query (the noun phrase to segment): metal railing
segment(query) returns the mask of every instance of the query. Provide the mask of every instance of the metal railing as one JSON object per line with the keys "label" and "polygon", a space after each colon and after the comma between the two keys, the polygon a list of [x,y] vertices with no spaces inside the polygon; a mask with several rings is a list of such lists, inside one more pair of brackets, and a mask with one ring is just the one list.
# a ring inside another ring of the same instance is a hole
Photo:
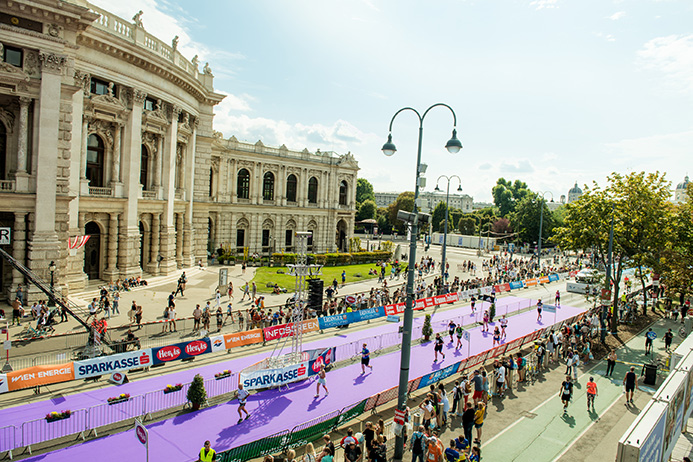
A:
{"label": "metal railing", "polygon": [[78,434],[83,438],[85,430],[87,426],[87,409],[72,411],[70,417],[50,422],[44,418],[24,422],[21,427],[21,446],[17,447],[27,447],[31,454],[31,446],[39,443]]}

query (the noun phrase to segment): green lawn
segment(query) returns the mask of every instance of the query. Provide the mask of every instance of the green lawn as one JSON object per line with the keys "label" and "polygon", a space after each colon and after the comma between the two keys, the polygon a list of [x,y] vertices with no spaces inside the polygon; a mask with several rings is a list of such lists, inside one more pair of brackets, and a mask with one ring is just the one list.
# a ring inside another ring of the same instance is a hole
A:
{"label": "green lawn", "polygon": [[[287,267],[259,267],[253,280],[256,284],[259,293],[272,293],[271,289],[267,287],[268,282],[275,283],[293,293],[295,286],[295,277],[287,274],[289,270]],[[377,269],[376,264],[363,264],[359,265],[338,266],[330,267],[323,267],[319,277],[325,281],[325,288],[336,278],[341,285],[341,274],[344,269],[346,272],[346,282],[349,283],[375,278],[378,276],[368,275],[370,269]],[[386,275],[390,275],[390,264],[386,268]],[[280,271],[286,274],[280,274],[276,271]]]}

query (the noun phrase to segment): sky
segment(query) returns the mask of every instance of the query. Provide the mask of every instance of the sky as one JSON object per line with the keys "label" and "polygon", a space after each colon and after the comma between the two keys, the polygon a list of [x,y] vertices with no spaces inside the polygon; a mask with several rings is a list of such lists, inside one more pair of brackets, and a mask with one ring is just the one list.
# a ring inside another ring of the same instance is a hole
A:
{"label": "sky", "polygon": [[[499,177],[524,180],[533,191],[548,191],[557,201],[574,185],[604,184],[609,173],[664,172],[673,187],[693,171],[693,3],[689,0],[239,0],[228,1],[142,0],[93,0],[94,4],[129,20],[140,8],[145,29],[167,43],[178,34],[180,51],[190,60],[196,54],[211,66],[216,91],[228,95],[216,109],[214,129],[240,140],[296,150],[351,152],[360,164],[359,177],[371,181],[376,191],[412,191],[414,187],[419,120],[413,112],[404,111],[394,119],[392,133],[398,152],[391,158],[381,153],[391,119],[400,108],[411,107],[423,114],[430,105],[443,102],[454,109],[462,151],[452,156],[444,148],[453,128],[453,113],[442,107],[433,108],[423,121],[422,162],[428,164],[426,191],[432,191],[441,175],[460,176],[463,190],[478,202],[492,202],[491,189]],[[457,179],[452,179],[451,192],[457,188]]]}

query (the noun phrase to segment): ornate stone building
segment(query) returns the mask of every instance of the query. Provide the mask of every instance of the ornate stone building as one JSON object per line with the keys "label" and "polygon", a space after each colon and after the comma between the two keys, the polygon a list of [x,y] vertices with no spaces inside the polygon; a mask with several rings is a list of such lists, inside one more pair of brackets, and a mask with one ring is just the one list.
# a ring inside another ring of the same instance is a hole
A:
{"label": "ornate stone building", "polygon": [[[293,152],[221,139],[212,129],[213,109],[224,97],[214,91],[212,71],[207,63],[200,71],[197,56],[188,61],[177,49],[177,38],[169,45],[145,31],[141,11],[128,22],[81,0],[38,0],[30,2],[1,1],[0,9],[0,226],[12,228],[12,242],[6,250],[44,279],[50,279],[49,262],[56,262],[55,283],[71,290],[82,288],[89,279],[109,280],[143,274],[169,274],[206,257],[208,249],[223,244],[246,246],[251,252],[292,247],[287,230],[314,229],[316,251],[336,250],[352,232],[357,165],[351,154],[341,156]],[[0,266],[0,295],[9,296],[24,277],[4,262]],[[68,238],[85,234],[91,236],[83,249],[68,250]],[[265,183],[268,173],[274,177],[273,190]]]}

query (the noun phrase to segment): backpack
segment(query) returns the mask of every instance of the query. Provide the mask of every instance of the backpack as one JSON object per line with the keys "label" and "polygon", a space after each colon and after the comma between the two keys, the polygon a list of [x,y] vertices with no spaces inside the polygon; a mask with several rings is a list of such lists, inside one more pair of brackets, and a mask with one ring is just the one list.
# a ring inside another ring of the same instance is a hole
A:
{"label": "backpack", "polygon": [[412,452],[416,454],[423,454],[425,449],[424,436],[420,433],[412,439]]}
{"label": "backpack", "polygon": [[468,394],[472,392],[472,386],[471,381],[467,380],[465,386],[465,392]]}

